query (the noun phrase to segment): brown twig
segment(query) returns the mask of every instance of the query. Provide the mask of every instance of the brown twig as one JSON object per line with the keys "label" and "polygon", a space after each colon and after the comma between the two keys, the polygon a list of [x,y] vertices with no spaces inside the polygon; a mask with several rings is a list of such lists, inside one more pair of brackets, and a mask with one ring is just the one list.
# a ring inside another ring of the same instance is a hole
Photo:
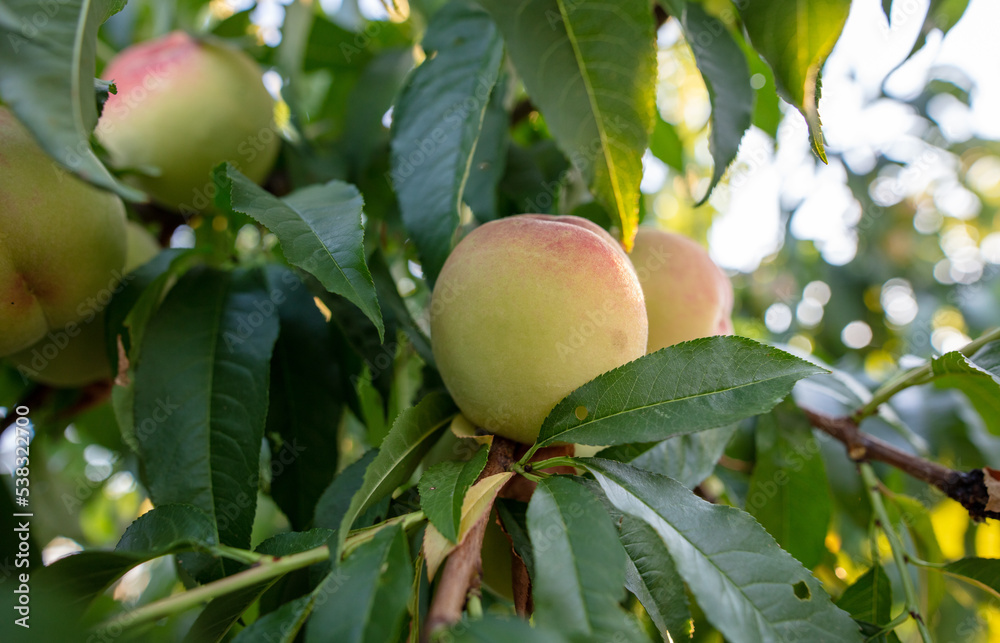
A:
{"label": "brown twig", "polygon": [[964,506],[975,521],[988,517],[1000,520],[1000,512],[987,510],[990,500],[985,480],[986,470],[976,469],[967,472],[957,471],[901,450],[882,440],[859,430],[858,424],[849,417],[832,417],[806,409],[802,409],[813,426],[843,443],[850,458],[855,462],[876,461],[888,464],[911,476],[934,486]]}
{"label": "brown twig", "polygon": [[[466,537],[449,556],[442,571],[436,592],[425,621],[421,639],[422,643],[429,643],[434,632],[447,627],[459,621],[470,590],[478,589],[482,571],[481,548],[490,514],[488,509],[477,524],[471,529]],[[506,471],[514,461],[515,442],[495,435],[490,451],[487,463],[479,477],[481,479]]]}

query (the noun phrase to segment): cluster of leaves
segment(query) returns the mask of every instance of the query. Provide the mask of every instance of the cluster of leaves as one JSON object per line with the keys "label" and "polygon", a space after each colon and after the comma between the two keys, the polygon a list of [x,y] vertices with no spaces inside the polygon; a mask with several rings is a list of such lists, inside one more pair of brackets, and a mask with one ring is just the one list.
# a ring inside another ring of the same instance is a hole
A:
{"label": "cluster of leaves", "polygon": [[[535,623],[513,618],[513,604],[489,594],[450,632],[456,640],[683,640],[715,631],[730,640],[863,640],[863,633],[889,638],[916,608],[908,567],[883,568],[879,546],[862,547],[875,513],[897,552],[909,546],[926,562],[999,591],[997,560],[968,558],[947,564],[922,502],[899,494],[878,495],[853,472],[838,445],[820,445],[795,404],[848,416],[910,385],[934,382],[962,389],[994,433],[1000,386],[1000,342],[985,344],[977,354],[948,353],[875,396],[848,376],[739,336],[696,340],[642,358],[581,386],[551,411],[532,450],[564,442],[604,447],[595,457],[559,459],[578,474],[542,478],[529,503],[495,498],[513,470],[478,480],[489,456],[490,442],[465,431],[436,372],[424,323],[429,291],[462,226],[528,210],[582,214],[618,231],[627,245],[640,219],[641,156],[648,147],[669,163],[684,164],[676,132],[654,112],[656,14],[645,1],[529,0],[517,2],[417,2],[408,20],[339,25],[305,2],[288,5],[280,46],[245,43],[258,60],[283,75],[294,140],[285,143],[276,175],[264,190],[224,164],[215,170],[215,220],[194,221],[196,247],[166,250],[139,270],[106,310],[109,356],[120,375],[109,402],[80,415],[80,394],[50,391],[33,406],[38,453],[54,455],[66,424],[120,455],[120,469],[135,472],[154,507],[126,528],[108,527],[118,546],[67,556],[34,577],[39,640],[128,639],[211,641],[415,641],[441,577],[440,564],[484,515],[498,516],[531,581]],[[215,20],[201,2],[135,2],[100,28],[119,3],[62,2],[53,10],[25,0],[0,7],[0,95],[33,130],[56,160],[80,175],[131,200],[138,196],[104,167],[89,138],[98,114],[89,90],[100,53],[177,24],[206,26],[219,37],[246,38],[250,12]],[[726,16],[699,2],[671,0],[662,7],[682,25],[712,101],[713,186],[721,180],[760,104],[782,96],[807,117],[816,154],[824,156],[817,105],[819,70],[845,22],[850,3],[745,2]],[[841,530],[867,568],[833,604],[839,581],[831,570],[841,561],[826,543],[836,503],[864,522]],[[126,604],[105,592],[127,572],[171,554],[177,564]],[[71,480],[51,483],[50,507],[77,512],[84,499]],[[900,418],[885,410],[865,421],[916,441]],[[4,405],[35,394],[11,373],[5,373]],[[938,570],[924,572],[928,608],[946,599]],[[691,490],[714,474],[717,504],[700,499]],[[769,80],[755,95],[748,82],[751,68]],[[79,532],[53,516],[52,535]],[[392,130],[381,122],[392,107]]]}

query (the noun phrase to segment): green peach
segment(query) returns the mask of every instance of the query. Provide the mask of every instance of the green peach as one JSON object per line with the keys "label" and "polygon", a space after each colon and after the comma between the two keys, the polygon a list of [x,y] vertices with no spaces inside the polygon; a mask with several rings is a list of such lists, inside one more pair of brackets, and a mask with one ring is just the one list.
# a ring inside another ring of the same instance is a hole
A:
{"label": "green peach", "polygon": [[59,169],[7,108],[0,108],[0,306],[0,357],[31,346],[50,333],[63,333],[70,324],[77,324],[90,318],[106,303],[120,278],[125,258],[125,207],[117,196],[93,187]]}
{"label": "green peach", "polygon": [[590,222],[572,217],[521,215],[486,223],[467,235],[448,257],[435,286],[430,309],[433,352],[444,383],[466,417],[486,430],[526,444],[534,442],[545,417],[564,396],[593,378],[638,357],[646,352],[647,322],[640,284],[624,253],[610,237],[590,229]]}
{"label": "green peach", "polygon": [[[103,308],[91,321],[80,323],[78,333],[70,337],[68,328],[64,334],[51,334],[39,343],[9,357],[10,361],[23,374],[35,381],[57,387],[78,387],[113,376],[107,357]],[[126,230],[127,245],[124,271],[128,273],[153,258],[161,249],[155,238],[140,225],[128,220]]]}
{"label": "green peach", "polygon": [[648,353],[677,343],[707,336],[732,333],[731,313],[733,304],[733,292],[731,283],[726,275],[712,260],[702,246],[685,236],[649,227],[640,227],[630,256],[643,289],[649,324]]}
{"label": "green peach", "polygon": [[[211,168],[228,160],[250,179],[259,183],[268,176],[281,144],[274,124],[274,101],[262,83],[261,69],[246,53],[228,46],[196,38],[182,32],[174,32],[158,39],[129,47],[111,61],[101,76],[116,83],[118,93],[109,97],[95,133],[118,166],[138,171],[129,180],[162,204],[190,215],[211,208]],[[147,170],[160,173],[151,177]]]}

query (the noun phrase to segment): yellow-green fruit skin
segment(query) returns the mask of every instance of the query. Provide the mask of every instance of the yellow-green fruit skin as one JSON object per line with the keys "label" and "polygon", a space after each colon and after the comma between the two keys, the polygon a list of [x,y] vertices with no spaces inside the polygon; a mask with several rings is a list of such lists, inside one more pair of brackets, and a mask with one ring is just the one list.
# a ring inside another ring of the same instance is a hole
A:
{"label": "yellow-green fruit skin", "polygon": [[125,257],[125,212],[123,203],[117,196],[93,187],[57,168],[8,109],[0,107],[0,356],[5,356],[29,347],[50,333],[64,332],[69,324],[77,324],[92,316],[121,278]]}
{"label": "yellow-green fruit skin", "polygon": [[488,431],[524,443],[534,443],[546,414],[565,396],[594,377],[644,355],[647,341],[647,321],[641,286],[625,255],[616,244],[582,224],[542,215],[520,215],[484,224],[465,237],[449,255],[435,286],[430,309],[433,353],[444,383],[467,419]]}
{"label": "yellow-green fruit skin", "polygon": [[273,122],[274,101],[263,85],[261,68],[247,55],[237,49],[195,38],[183,32],[175,32],[158,39],[128,47],[110,62],[101,77],[115,82],[118,92],[107,100],[95,134],[119,167],[141,170],[155,168],[159,176],[133,175],[129,180],[161,203],[186,215],[210,209],[213,191],[210,174],[212,168],[224,161],[232,162],[242,173],[258,184],[266,178],[278,153],[280,141]]}
{"label": "yellow-green fruit skin", "polygon": [[731,315],[733,302],[733,292],[730,280],[698,243],[682,235],[649,227],[640,227],[630,256],[644,293],[649,325],[648,353],[677,343],[713,335],[732,333]]}
{"label": "yellow-green fruit skin", "polygon": [[[103,309],[90,321],[79,324],[79,334],[73,337],[47,337],[37,344],[9,357],[11,363],[32,380],[55,387],[80,387],[112,376],[111,368],[107,357]],[[159,252],[160,246],[154,237],[137,223],[128,220],[126,228],[127,245],[124,272],[128,273],[150,260]]]}

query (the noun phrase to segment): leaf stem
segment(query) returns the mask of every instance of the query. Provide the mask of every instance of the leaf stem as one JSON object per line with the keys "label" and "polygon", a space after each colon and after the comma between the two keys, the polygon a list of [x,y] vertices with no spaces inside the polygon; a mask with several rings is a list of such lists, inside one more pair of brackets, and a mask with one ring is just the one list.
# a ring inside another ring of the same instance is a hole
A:
{"label": "leaf stem", "polygon": [[559,466],[576,467],[580,466],[575,458],[566,456],[559,456],[540,461],[530,463],[531,473],[538,475],[541,470]]}
{"label": "leaf stem", "polygon": [[292,555],[258,562],[255,566],[244,571],[146,605],[108,620],[96,628],[96,634],[120,631],[151,623],[175,613],[183,611],[222,595],[246,588],[329,558],[329,550],[326,544],[322,546]]}
{"label": "leaf stem", "polygon": [[920,611],[919,601],[913,581],[909,573],[906,554],[900,536],[892,525],[882,499],[880,488],[880,482],[873,469],[869,463],[860,463],[859,468],[871,504],[881,528],[889,541],[893,557],[899,572],[904,591],[906,611],[908,615],[913,617],[924,643],[932,643],[933,639],[927,627],[924,616]]}
{"label": "leaf stem", "polygon": [[[879,406],[904,389],[929,382],[933,379],[933,370],[932,361],[928,360],[924,365],[903,372],[892,378],[875,391],[871,399],[851,417],[858,423],[863,419],[876,413]],[[972,355],[985,345],[996,340],[1000,340],[1000,327],[999,327],[985,333],[958,351],[968,357]]]}

